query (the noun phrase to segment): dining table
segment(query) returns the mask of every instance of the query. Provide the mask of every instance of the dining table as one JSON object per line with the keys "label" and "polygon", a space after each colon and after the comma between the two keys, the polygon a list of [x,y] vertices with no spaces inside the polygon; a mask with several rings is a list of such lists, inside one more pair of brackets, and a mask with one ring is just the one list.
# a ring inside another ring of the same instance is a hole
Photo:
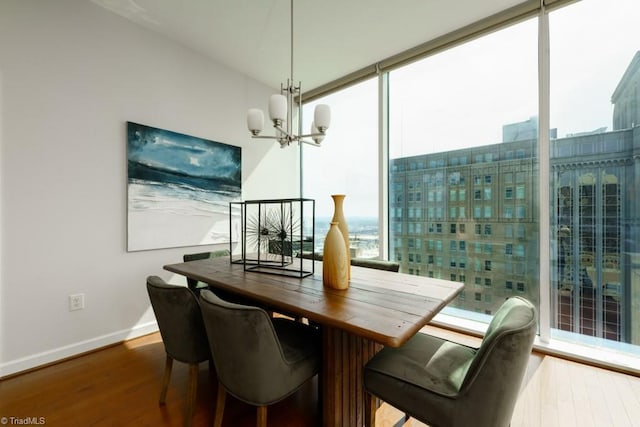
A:
{"label": "dining table", "polygon": [[314,273],[304,277],[252,271],[245,264],[233,262],[229,256],[165,265],[165,270],[206,283],[215,293],[216,289],[243,297],[268,310],[306,320],[322,329],[322,367],[320,375],[323,426],[363,426],[365,414],[365,392],[362,381],[363,366],[384,346],[399,347],[417,333],[439,312],[460,293],[464,285],[458,282],[363,267],[351,266],[348,289],[338,290],[323,286],[321,261],[305,260],[300,262],[316,264],[305,268]]}

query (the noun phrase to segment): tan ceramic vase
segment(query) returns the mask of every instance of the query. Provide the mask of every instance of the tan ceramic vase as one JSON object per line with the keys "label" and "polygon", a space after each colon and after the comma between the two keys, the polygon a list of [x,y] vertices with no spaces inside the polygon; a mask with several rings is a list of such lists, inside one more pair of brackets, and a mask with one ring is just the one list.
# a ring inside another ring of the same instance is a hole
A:
{"label": "tan ceramic vase", "polygon": [[346,219],[344,215],[343,207],[345,195],[341,194],[336,194],[331,196],[334,202],[334,215],[330,222],[337,222],[343,237],[346,250],[347,268],[347,275],[349,281],[350,279],[350,256],[351,252],[350,249],[349,232],[348,225]]}
{"label": "tan ceramic vase", "polygon": [[345,246],[343,237],[337,222],[331,222],[330,227],[325,239],[323,254],[323,285],[329,288],[342,290],[348,288],[349,283],[348,279],[347,258],[347,252]]}

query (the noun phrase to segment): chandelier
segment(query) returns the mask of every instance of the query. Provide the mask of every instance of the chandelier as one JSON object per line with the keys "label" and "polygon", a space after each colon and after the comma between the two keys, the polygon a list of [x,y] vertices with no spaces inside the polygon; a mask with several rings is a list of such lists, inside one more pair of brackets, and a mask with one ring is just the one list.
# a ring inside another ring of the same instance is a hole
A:
{"label": "chandelier", "polygon": [[[264,125],[264,114],[262,110],[255,108],[248,109],[247,120],[247,126],[253,138],[276,139],[280,144],[282,149],[294,142],[309,144],[315,146],[320,145],[330,124],[330,107],[325,104],[320,104],[315,107],[314,119],[311,125],[310,133],[297,135],[293,127],[293,111],[295,101],[300,108],[302,104],[301,83],[294,85],[293,74],[293,0],[291,1],[290,27],[291,31],[290,58],[290,76],[286,84],[281,84],[280,94],[275,94],[270,97],[268,106],[269,116],[275,130],[275,135],[271,136],[260,135]],[[311,141],[303,139],[311,137]]]}

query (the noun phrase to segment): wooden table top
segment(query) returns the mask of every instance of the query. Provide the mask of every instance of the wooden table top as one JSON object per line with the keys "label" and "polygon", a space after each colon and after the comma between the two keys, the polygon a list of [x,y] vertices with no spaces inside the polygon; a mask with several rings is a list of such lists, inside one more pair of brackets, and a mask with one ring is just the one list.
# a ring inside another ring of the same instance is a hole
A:
{"label": "wooden table top", "polygon": [[322,264],[316,260],[315,274],[305,278],[292,277],[245,271],[243,265],[230,263],[229,256],[175,264],[165,265],[163,269],[207,283],[213,288],[220,288],[252,299],[274,310],[305,317],[314,322],[340,329],[386,346],[399,347],[424,326],[464,288],[462,283],[360,267],[352,266],[350,284],[347,290],[326,289],[322,283]]}

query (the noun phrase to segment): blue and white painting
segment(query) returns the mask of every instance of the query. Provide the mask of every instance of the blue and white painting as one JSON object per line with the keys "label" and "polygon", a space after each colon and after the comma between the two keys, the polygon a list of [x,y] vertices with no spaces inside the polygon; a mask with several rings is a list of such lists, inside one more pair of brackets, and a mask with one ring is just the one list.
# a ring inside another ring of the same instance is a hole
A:
{"label": "blue and white painting", "polygon": [[224,243],[230,241],[229,202],[241,200],[241,147],[234,146],[134,123],[127,121],[128,195],[128,251]]}

